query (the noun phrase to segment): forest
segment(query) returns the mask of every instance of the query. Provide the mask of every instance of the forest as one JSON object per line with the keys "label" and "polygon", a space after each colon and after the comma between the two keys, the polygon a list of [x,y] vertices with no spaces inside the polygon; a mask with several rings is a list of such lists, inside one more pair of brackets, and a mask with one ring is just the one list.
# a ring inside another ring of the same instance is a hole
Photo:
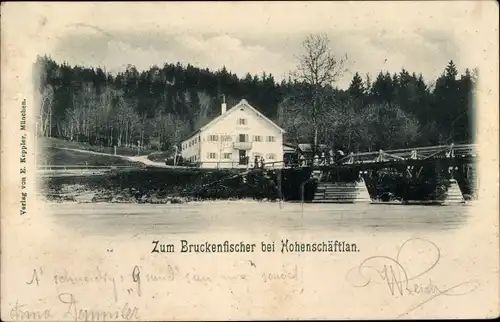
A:
{"label": "forest", "polygon": [[[279,81],[270,74],[238,76],[223,66],[217,71],[170,62],[141,71],[130,65],[123,71],[113,75],[100,68],[85,66],[72,66],[64,62],[57,62],[47,56],[38,56],[34,65],[35,83],[39,112],[37,116],[37,135],[104,146],[130,147],[138,145],[156,150],[169,151],[190,133],[219,115],[223,95],[230,107],[244,98],[255,108],[286,130],[284,141],[290,143],[321,143],[355,152],[454,143],[472,143],[474,139],[474,90],[477,77],[477,69],[459,71],[451,59],[436,80],[426,79],[421,73],[403,69],[397,73],[382,71],[377,75],[369,75],[361,71],[355,72],[348,89],[339,89],[334,82],[341,72],[343,58],[331,57],[327,51],[322,54],[333,64],[324,71],[327,82],[316,82],[299,66],[310,66],[305,62],[299,63],[297,71],[292,71],[287,79]],[[306,51],[316,49],[305,46]]]}

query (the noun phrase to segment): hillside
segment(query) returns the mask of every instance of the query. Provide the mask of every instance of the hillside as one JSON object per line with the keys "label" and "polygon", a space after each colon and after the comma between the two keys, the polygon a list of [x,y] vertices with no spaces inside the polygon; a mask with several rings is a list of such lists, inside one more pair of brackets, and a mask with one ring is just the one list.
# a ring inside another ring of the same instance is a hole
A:
{"label": "hillside", "polygon": [[140,167],[144,164],[137,162],[132,162],[120,157],[115,156],[101,155],[56,148],[52,147],[47,147],[39,158],[38,163],[39,165],[66,166],[72,166],[76,165],[85,166],[127,166]]}
{"label": "hillside", "polygon": [[[84,150],[92,152],[113,154],[112,153],[113,148],[109,147],[108,148],[96,146],[92,146],[88,144],[76,142],[72,142],[51,138],[40,138],[38,142],[44,146],[42,153],[37,161],[38,165],[53,165],[57,166],[62,165],[100,166],[143,166],[141,163],[128,161],[127,159],[118,156],[97,154],[90,153],[76,150]],[[128,148],[122,148],[117,151],[117,154],[125,155],[134,155],[134,149]],[[147,151],[142,152],[145,154],[150,153]]]}
{"label": "hillside", "polygon": [[[39,139],[39,144],[45,147],[72,149],[85,150],[96,152],[111,154],[114,154],[114,148],[110,146],[92,145],[86,142],[71,141],[55,138],[43,137]],[[149,148],[137,149],[137,147],[122,147],[116,147],[116,155],[128,156],[147,155],[157,151]]]}

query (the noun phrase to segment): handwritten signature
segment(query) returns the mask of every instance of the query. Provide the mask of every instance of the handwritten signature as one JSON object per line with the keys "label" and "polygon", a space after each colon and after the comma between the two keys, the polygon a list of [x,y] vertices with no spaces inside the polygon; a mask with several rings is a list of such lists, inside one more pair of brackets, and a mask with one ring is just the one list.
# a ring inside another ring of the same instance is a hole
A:
{"label": "handwritten signature", "polygon": [[[404,242],[400,247],[395,258],[388,256],[371,256],[362,261],[360,265],[350,270],[346,276],[347,281],[356,287],[366,287],[371,284],[385,284],[392,296],[408,296],[425,295],[425,299],[417,303],[398,316],[401,317],[413,311],[440,296],[460,296],[468,294],[476,290],[479,286],[479,282],[471,280],[462,282],[446,288],[441,288],[435,285],[430,277],[426,278],[424,284],[422,281],[423,277],[436,267],[441,257],[441,252],[438,246],[431,241],[423,238],[411,238]],[[411,252],[412,248],[419,250],[419,253],[425,253],[425,260],[429,262],[424,265],[410,266],[418,271],[412,272],[403,266],[405,258],[410,259],[419,255]]]}

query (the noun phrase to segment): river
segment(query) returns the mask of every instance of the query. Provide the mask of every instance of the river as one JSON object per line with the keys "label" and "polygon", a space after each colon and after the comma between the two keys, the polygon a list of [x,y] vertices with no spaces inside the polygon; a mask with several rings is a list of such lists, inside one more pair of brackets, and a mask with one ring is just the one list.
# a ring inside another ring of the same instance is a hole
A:
{"label": "river", "polygon": [[52,215],[55,223],[61,227],[72,228],[85,235],[117,235],[144,234],[148,235],[165,234],[195,235],[207,233],[214,234],[239,231],[262,234],[283,231],[294,233],[321,233],[330,231],[339,232],[405,232],[434,232],[457,229],[465,225],[471,212],[471,205],[440,206],[389,205],[385,204],[314,204],[244,201],[224,201],[210,202],[206,201],[176,205],[88,203],[66,203],[48,204],[49,211]]}

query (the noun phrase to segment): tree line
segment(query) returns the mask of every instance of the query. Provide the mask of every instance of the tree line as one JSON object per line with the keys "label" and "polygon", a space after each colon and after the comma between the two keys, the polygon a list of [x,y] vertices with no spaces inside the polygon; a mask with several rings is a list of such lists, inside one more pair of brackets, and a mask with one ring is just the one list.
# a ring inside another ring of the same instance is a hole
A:
{"label": "tree line", "polygon": [[[321,143],[351,151],[362,151],[455,143],[469,143],[474,141],[474,88],[477,78],[477,71],[467,69],[460,74],[453,61],[449,61],[440,77],[433,82],[425,79],[422,74],[403,69],[398,73],[381,72],[373,78],[369,74],[355,73],[348,89],[339,89],[336,85],[337,78],[344,73],[347,56],[339,58],[331,55],[328,39],[321,36],[310,36],[304,43],[305,53],[296,70],[286,79],[278,83],[271,74],[254,75],[248,74],[242,78],[223,67],[216,71],[186,65],[166,63],[163,67],[154,66],[142,72],[130,64],[124,71],[113,75],[100,68],[82,67],[57,62],[46,56],[39,56],[35,63],[35,83],[39,104],[37,131],[40,136],[53,137],[105,146],[142,146],[160,150],[170,150],[189,134],[219,115],[223,95],[230,107],[244,98],[261,112],[286,130],[285,143]],[[308,61],[308,57],[316,57],[316,61]]]}

